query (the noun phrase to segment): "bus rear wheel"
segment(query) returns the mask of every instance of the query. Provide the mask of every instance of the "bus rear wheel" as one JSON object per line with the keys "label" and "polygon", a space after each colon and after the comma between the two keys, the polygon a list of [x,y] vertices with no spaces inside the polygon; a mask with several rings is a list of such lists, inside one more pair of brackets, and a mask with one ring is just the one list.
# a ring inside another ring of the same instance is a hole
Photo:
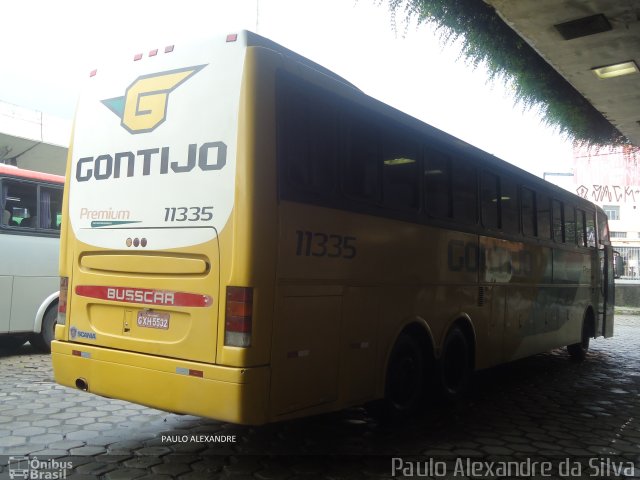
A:
{"label": "bus rear wheel", "polygon": [[419,342],[407,333],[401,333],[397,339],[390,356],[386,378],[385,395],[381,411],[375,412],[385,420],[390,421],[403,419],[416,412],[421,405],[424,398],[425,388],[425,355]]}
{"label": "bus rear wheel", "polygon": [[55,304],[46,311],[42,321],[41,331],[39,334],[35,334],[30,340],[30,342],[37,350],[48,354],[51,350],[51,343],[54,338],[55,328],[57,321],[57,308]]}
{"label": "bus rear wheel", "polygon": [[443,344],[441,356],[438,363],[438,376],[440,383],[440,389],[444,400],[454,401],[459,400],[467,393],[470,387],[472,374],[471,351],[467,337],[459,326],[454,326],[447,335]]}

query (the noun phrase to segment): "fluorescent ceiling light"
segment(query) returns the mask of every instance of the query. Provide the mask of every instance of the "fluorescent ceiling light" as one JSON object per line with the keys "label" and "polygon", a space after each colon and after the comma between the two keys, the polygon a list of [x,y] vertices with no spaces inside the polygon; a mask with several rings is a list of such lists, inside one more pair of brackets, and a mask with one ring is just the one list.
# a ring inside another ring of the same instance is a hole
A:
{"label": "fluorescent ceiling light", "polygon": [[597,77],[602,79],[606,79],[635,73],[639,73],[638,65],[633,61],[624,62],[600,67],[592,68],[592,70]]}
{"label": "fluorescent ceiling light", "polygon": [[415,163],[415,159],[403,158],[397,158],[393,159],[390,159],[386,160],[385,159],[383,163],[386,165],[399,165]]}

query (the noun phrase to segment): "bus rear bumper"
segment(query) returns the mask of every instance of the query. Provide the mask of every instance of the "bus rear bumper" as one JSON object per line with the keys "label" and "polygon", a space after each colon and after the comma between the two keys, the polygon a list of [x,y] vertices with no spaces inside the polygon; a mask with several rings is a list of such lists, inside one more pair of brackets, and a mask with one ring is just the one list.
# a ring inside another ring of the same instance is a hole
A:
{"label": "bus rear bumper", "polygon": [[82,389],[101,396],[124,400],[175,413],[196,415],[239,424],[259,425],[267,422],[267,404],[270,367],[234,368],[153,356],[76,343],[52,341],[52,360],[55,382],[65,386]]}

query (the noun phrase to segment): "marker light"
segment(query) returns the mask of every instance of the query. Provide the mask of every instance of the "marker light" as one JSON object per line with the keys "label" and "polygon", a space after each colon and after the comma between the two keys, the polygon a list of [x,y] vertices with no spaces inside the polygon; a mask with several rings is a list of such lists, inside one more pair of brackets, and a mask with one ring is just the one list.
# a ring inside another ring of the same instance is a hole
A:
{"label": "marker light", "polygon": [[226,42],[233,42],[237,41],[237,34],[228,34],[226,37]]}

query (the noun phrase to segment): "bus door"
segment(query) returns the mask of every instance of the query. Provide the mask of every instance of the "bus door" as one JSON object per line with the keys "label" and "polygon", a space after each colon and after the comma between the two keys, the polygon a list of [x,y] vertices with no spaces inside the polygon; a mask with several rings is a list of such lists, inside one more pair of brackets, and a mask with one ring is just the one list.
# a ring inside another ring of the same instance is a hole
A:
{"label": "bus door", "polygon": [[609,337],[613,335],[613,322],[615,294],[613,248],[609,245],[600,245],[598,252],[600,270],[599,274],[600,278],[600,287],[598,305],[599,314],[602,319],[601,330],[596,334],[601,334],[605,337]]}
{"label": "bus door", "polygon": [[600,287],[598,291],[599,296],[598,301],[598,315],[602,322],[597,327],[596,335],[602,334],[605,338],[613,335],[613,322],[615,294],[614,284],[615,274],[614,254],[613,249],[609,242],[608,225],[606,216],[599,214],[597,215],[598,237],[598,262],[599,272],[598,272]]}

